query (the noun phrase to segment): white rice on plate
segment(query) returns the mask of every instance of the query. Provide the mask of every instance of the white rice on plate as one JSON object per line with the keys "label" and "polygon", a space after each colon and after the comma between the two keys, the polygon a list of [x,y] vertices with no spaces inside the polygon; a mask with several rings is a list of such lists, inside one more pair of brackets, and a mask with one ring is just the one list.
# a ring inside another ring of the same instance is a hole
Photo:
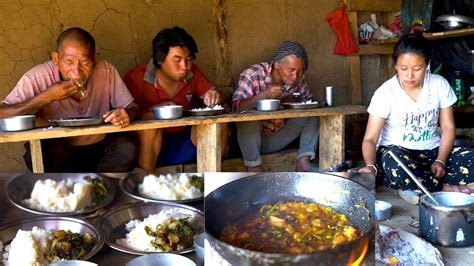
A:
{"label": "white rice on plate", "polygon": [[31,265],[36,266],[43,265],[47,265],[48,263],[43,255],[47,249],[47,242],[48,232],[38,227],[34,226],[31,231],[22,230],[18,230],[15,238],[11,241],[10,245],[5,246],[5,249],[2,255],[2,259],[3,265],[8,266],[16,266]]}
{"label": "white rice on plate", "polygon": [[317,101],[308,100],[308,101],[301,102],[304,104],[316,104],[319,102]]}
{"label": "white rice on plate", "polygon": [[191,109],[191,111],[205,111],[218,110],[222,110],[224,109],[223,106],[219,105],[216,105],[212,107],[196,108]]}
{"label": "white rice on plate", "polygon": [[151,174],[144,177],[143,182],[138,185],[138,192],[143,196],[154,199],[171,200],[181,200],[198,198],[203,196],[203,192],[198,188],[191,184],[191,177],[187,174],[183,173],[178,177],[174,174],[159,175],[159,176]]}
{"label": "white rice on plate", "polygon": [[75,183],[70,179],[58,181],[49,179],[37,180],[31,193],[31,197],[22,201],[26,205],[31,208],[37,210],[51,212],[71,212],[81,210],[92,204],[92,196],[91,194],[92,186],[89,182],[81,183]]}
{"label": "white rice on plate", "polygon": [[199,229],[199,220],[196,215],[197,214],[187,212],[185,213],[178,209],[169,209],[169,210],[150,215],[142,221],[140,220],[131,220],[125,225],[126,229],[129,233],[126,234],[125,238],[117,239],[116,242],[117,245],[137,251],[148,252],[164,252],[150,244],[154,239],[154,237],[147,234],[145,230],[145,226],[152,228],[156,228],[158,224],[166,225],[170,223],[172,219],[177,220],[175,219],[189,218],[189,222],[192,228]]}

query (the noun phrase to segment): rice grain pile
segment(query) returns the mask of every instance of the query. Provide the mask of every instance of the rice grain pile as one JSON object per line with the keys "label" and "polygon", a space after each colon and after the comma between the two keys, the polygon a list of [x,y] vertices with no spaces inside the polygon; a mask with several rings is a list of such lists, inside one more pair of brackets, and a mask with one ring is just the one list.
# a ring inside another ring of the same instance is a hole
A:
{"label": "rice grain pile", "polygon": [[59,181],[49,179],[37,180],[31,193],[31,198],[23,200],[23,203],[29,207],[36,210],[51,212],[71,212],[81,210],[92,204],[92,198],[91,191],[92,187],[90,183],[75,183],[70,179]]}
{"label": "rice grain pile", "polygon": [[43,255],[47,249],[47,241],[48,233],[43,229],[34,226],[31,231],[18,230],[16,235],[10,244],[5,247],[5,251],[2,255],[2,261],[5,266],[15,266],[32,265],[36,266],[43,265],[47,265],[48,263]]}
{"label": "rice grain pile", "polygon": [[158,176],[151,174],[144,177],[143,183],[138,185],[138,192],[143,196],[154,199],[173,200],[181,200],[197,198],[203,196],[203,192],[198,188],[191,184],[191,177],[188,175],[183,173],[178,176],[172,174],[160,175]]}

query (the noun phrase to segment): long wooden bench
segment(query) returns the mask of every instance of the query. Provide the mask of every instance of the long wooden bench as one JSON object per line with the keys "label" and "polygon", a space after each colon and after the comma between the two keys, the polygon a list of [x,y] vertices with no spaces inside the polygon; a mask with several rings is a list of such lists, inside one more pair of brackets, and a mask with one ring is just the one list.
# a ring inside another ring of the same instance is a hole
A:
{"label": "long wooden bench", "polygon": [[[272,172],[288,172],[295,171],[296,167],[296,163],[297,149],[289,149],[276,152],[262,155],[262,159],[265,171]],[[186,164],[183,164],[159,167],[155,168],[155,172],[160,173],[190,173],[197,172],[197,165],[194,163],[190,163]],[[242,158],[223,159],[221,166],[221,172],[246,172],[247,170],[243,162]]]}

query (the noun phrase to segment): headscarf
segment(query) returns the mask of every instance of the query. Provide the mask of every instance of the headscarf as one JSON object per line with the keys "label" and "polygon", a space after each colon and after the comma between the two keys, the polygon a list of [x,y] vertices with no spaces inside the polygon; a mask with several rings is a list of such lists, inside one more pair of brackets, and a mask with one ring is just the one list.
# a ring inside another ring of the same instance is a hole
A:
{"label": "headscarf", "polygon": [[303,61],[304,65],[305,71],[307,71],[309,66],[308,57],[305,48],[300,44],[296,42],[289,40],[287,40],[282,42],[276,50],[273,56],[273,61],[275,61],[280,60],[286,56],[294,54],[295,55],[296,55]]}

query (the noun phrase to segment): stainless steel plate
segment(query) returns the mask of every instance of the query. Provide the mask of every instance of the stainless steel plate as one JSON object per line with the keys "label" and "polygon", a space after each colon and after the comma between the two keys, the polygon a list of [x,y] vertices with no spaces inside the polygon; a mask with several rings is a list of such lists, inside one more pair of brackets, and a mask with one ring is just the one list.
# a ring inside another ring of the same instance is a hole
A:
{"label": "stainless steel plate", "polygon": [[[138,185],[143,183],[144,177],[148,174],[144,173],[130,173],[120,180],[119,185],[120,189],[127,195],[133,198],[146,202],[153,202],[157,203],[162,202],[187,203],[189,203],[203,200],[203,197],[181,200],[157,199],[150,198],[145,196],[141,195],[138,190]],[[203,178],[203,175],[199,173],[188,173],[188,175],[195,175]],[[175,174],[178,179],[180,174]],[[155,174],[158,175],[160,174]]]}
{"label": "stainless steel plate", "polygon": [[220,109],[218,110],[186,110],[185,113],[190,115],[193,116],[204,116],[219,115],[224,113],[225,109]]}
{"label": "stainless steel plate", "polygon": [[[7,195],[11,203],[17,207],[23,210],[31,213],[54,216],[61,216],[82,215],[94,212],[103,208],[111,202],[114,198],[116,191],[115,185],[108,179],[95,174],[81,173],[58,173],[38,174],[30,173],[21,175],[11,180],[7,186]],[[31,197],[31,193],[36,181],[39,180],[51,179],[57,181],[65,180],[69,178],[74,182],[81,183],[87,182],[83,179],[86,175],[95,178],[100,178],[105,181],[108,191],[108,195],[104,198],[100,204],[94,205],[87,207],[82,210],[73,212],[49,212],[33,209],[26,205],[22,201]]]}
{"label": "stainless steel plate", "polygon": [[59,126],[66,127],[72,127],[85,126],[103,124],[104,122],[103,118],[100,114],[99,116],[85,117],[77,117],[65,118],[53,119],[49,121],[56,124]]}
{"label": "stainless steel plate", "polygon": [[322,104],[318,102],[313,102],[315,103],[307,103],[309,104],[301,103],[284,103],[280,104],[285,108],[290,109],[310,109],[323,107],[323,104]]}
{"label": "stainless steel plate", "polygon": [[[162,211],[166,211],[170,209],[179,209],[184,213],[195,214],[199,224],[199,228],[197,228],[197,234],[204,230],[204,216],[203,212],[195,208],[185,205],[164,202],[158,203],[152,203],[138,202],[114,208],[102,216],[102,221],[99,228],[104,232],[106,244],[112,248],[119,251],[131,254],[139,255],[143,255],[155,253],[166,253],[164,252],[149,252],[139,251],[117,245],[116,242],[117,239],[125,238],[125,236],[128,232],[125,227],[125,226],[129,221],[134,219],[143,220],[150,215],[157,214]],[[168,252],[171,253],[175,253],[182,254],[194,251],[194,247],[175,252]]]}
{"label": "stainless steel plate", "polygon": [[16,235],[17,231],[20,229],[29,231],[35,226],[47,230],[55,229],[60,230],[70,230],[76,233],[85,233],[87,232],[96,238],[97,243],[89,253],[80,258],[82,260],[87,260],[97,253],[102,247],[104,243],[104,236],[98,228],[91,224],[82,220],[68,217],[37,217],[33,218],[25,219],[10,222],[0,228],[0,240],[5,245],[10,243]]}

